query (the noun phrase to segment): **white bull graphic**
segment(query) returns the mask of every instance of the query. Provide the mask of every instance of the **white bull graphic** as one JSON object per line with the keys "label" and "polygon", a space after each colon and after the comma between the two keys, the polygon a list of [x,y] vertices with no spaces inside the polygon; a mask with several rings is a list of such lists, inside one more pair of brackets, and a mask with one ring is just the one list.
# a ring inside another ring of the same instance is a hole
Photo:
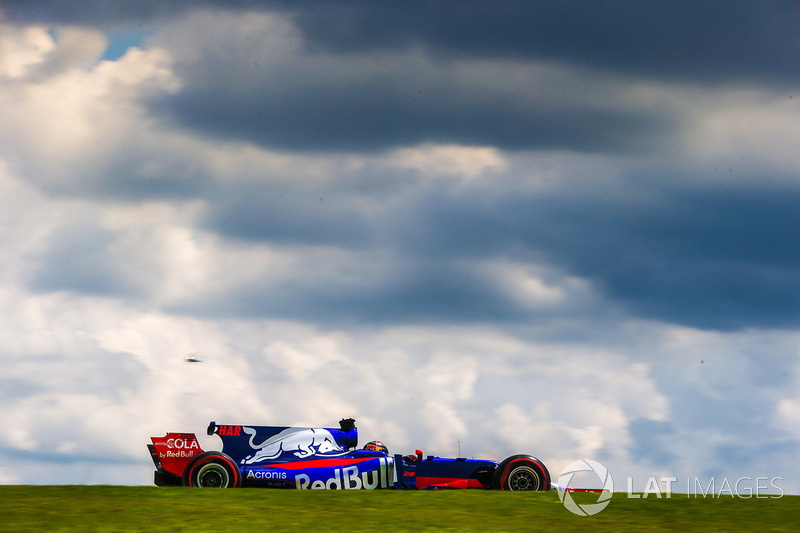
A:
{"label": "white bull graphic", "polygon": [[255,444],[256,429],[243,426],[242,431],[250,436],[249,444],[256,452],[243,460],[243,464],[251,464],[278,457],[285,453],[291,453],[298,458],[306,458],[313,455],[323,454],[327,456],[345,454],[346,450],[339,446],[329,431],[318,428],[288,428],[269,438],[260,444]]}

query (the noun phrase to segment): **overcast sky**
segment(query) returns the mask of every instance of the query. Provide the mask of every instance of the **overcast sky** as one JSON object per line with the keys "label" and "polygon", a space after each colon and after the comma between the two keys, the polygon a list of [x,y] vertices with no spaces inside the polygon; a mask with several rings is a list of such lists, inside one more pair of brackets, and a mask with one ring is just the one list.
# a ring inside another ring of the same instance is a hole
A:
{"label": "overcast sky", "polygon": [[544,460],[554,475],[582,456],[605,464],[623,491],[628,476],[641,491],[649,476],[692,478],[782,477],[781,489],[800,494],[800,164],[800,5],[795,1],[386,1],[109,1],[5,0],[0,8],[0,255],[0,483],[152,483],[148,438],[169,431],[203,431],[210,420],[226,423],[335,426],[340,417],[356,417],[363,441],[379,438],[393,451],[499,458],[530,452]]}

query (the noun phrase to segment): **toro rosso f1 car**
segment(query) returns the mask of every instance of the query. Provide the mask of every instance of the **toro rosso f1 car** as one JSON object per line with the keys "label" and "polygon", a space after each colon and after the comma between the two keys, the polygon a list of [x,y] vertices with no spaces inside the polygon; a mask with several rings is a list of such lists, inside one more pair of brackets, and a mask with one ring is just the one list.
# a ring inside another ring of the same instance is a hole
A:
{"label": "toro rosso f1 car", "polygon": [[425,457],[420,449],[410,456],[391,455],[381,443],[358,449],[358,432],[353,419],[342,419],[338,428],[285,427],[240,425],[219,425],[212,421],[207,430],[208,435],[217,435],[222,441],[222,451],[203,451],[194,433],[169,433],[163,437],[151,437],[152,444],[148,445],[156,469],[154,478],[157,486],[181,485],[185,486],[229,488],[247,486],[306,489],[455,489],[477,488],[520,491],[548,490],[551,486],[550,473],[541,461],[529,455],[514,455],[501,462],[461,458]]}

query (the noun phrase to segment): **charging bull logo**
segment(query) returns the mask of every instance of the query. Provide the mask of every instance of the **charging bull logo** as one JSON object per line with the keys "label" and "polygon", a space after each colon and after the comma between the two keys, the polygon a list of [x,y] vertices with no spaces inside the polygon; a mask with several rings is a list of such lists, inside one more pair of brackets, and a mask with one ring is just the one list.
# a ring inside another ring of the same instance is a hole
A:
{"label": "charging bull logo", "polygon": [[338,445],[329,431],[317,428],[288,428],[257,445],[254,441],[256,434],[256,430],[248,427],[243,427],[242,430],[245,434],[250,435],[249,444],[256,452],[242,460],[244,464],[251,464],[280,457],[283,454],[291,454],[300,458],[305,458],[315,455],[337,456],[345,454],[345,450]]}

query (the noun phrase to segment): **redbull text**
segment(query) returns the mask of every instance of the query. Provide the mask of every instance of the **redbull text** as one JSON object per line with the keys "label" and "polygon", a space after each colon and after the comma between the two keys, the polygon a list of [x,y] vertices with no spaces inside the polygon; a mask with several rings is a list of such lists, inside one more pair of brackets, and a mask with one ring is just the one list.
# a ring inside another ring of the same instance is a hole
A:
{"label": "redbull text", "polygon": [[379,458],[379,467],[365,472],[360,472],[358,466],[352,466],[334,469],[333,476],[326,480],[316,480],[312,482],[310,477],[306,474],[299,474],[295,477],[296,489],[326,489],[330,490],[339,489],[365,489],[369,490],[392,487],[396,480],[396,475],[393,458]]}

